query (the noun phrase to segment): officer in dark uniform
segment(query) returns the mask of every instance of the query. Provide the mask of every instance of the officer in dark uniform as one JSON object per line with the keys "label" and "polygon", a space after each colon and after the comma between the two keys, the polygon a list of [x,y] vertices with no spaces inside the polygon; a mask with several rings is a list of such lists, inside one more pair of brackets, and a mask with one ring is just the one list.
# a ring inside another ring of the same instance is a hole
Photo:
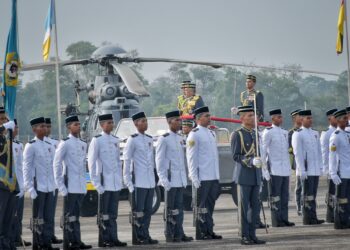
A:
{"label": "officer in dark uniform", "polygon": [[191,81],[183,81],[181,87],[183,90],[183,95],[178,96],[178,102],[177,106],[182,115],[189,115],[194,113],[192,112],[196,109],[204,106],[204,102],[201,96],[197,95],[196,94],[196,85],[195,83],[191,83]]}
{"label": "officer in dark uniform", "polygon": [[7,143],[8,143],[5,134],[5,129],[14,129],[15,125],[14,121],[7,122],[7,119],[4,108],[0,107],[0,152],[4,152],[0,157],[0,223],[0,249],[9,250],[16,249],[14,243],[11,238],[11,233],[10,226],[12,225],[13,215],[14,210],[16,202],[15,203],[17,191],[16,190],[17,183],[16,174],[13,167],[8,164],[7,158],[9,157],[9,153]]}
{"label": "officer in dark uniform", "polygon": [[246,76],[246,84],[247,90],[241,92],[240,97],[241,105],[246,106],[250,105],[250,106],[254,107],[254,96],[256,96],[256,102],[257,116],[259,121],[263,121],[264,119],[264,99],[263,94],[259,90],[255,90],[256,81],[256,77],[250,74]]}
{"label": "officer in dark uniform", "polygon": [[256,221],[259,215],[259,193],[262,177],[262,171],[261,169],[262,163],[260,158],[256,158],[256,143],[254,127],[255,125],[255,114],[252,106],[242,106],[238,108],[238,113],[242,122],[242,127],[234,132],[231,143],[233,158],[236,163],[236,170],[234,180],[238,185],[239,213],[240,223],[241,245],[265,244],[266,242],[257,238],[256,235]]}
{"label": "officer in dark uniform", "polygon": [[[288,133],[289,152],[292,170],[296,170],[296,166],[294,156],[292,144],[292,136],[294,132],[301,128],[302,124],[302,117],[298,114],[301,109],[296,109],[290,113],[293,123],[293,128],[290,129]],[[296,176],[295,196],[297,212],[300,217],[302,213],[301,208],[301,198],[302,188],[301,181],[299,176]]]}

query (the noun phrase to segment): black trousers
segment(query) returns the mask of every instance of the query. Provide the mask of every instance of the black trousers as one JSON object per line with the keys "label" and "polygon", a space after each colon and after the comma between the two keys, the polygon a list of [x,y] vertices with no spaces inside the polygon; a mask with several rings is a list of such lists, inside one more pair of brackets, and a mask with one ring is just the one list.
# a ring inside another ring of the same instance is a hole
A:
{"label": "black trousers", "polygon": [[81,238],[80,223],[79,219],[80,215],[80,208],[82,201],[84,197],[84,194],[68,193],[65,215],[66,216],[68,216],[69,220],[69,226],[72,231],[68,233],[69,237],[69,242],[72,244],[80,244],[81,242]]}
{"label": "black trousers", "polygon": [[51,233],[53,238],[55,235],[55,220],[56,210],[58,195],[58,190],[57,188],[54,192],[53,203],[53,207],[51,217],[51,223],[50,223],[52,227],[51,228]]}
{"label": "black trousers", "polygon": [[167,207],[168,213],[168,217],[165,230],[165,234],[166,238],[171,238],[180,239],[182,238],[184,234],[183,227],[183,218],[184,220],[183,211],[183,198],[184,188],[182,187],[174,187],[169,190],[167,195],[168,197],[168,202]]}
{"label": "black trousers", "polygon": [[270,186],[271,184],[271,196],[270,198],[271,210],[272,226],[277,226],[278,223],[283,222],[287,222],[288,220],[288,213],[289,191],[289,176],[277,176],[271,175]]}
{"label": "black trousers", "polygon": [[298,211],[301,211],[302,205],[301,199],[302,195],[302,183],[300,177],[301,176],[296,176],[296,180],[295,193],[296,206]]}
{"label": "black trousers", "polygon": [[350,196],[350,179],[346,179],[342,178],[340,183],[336,188],[337,205],[335,210],[334,219],[334,226],[336,229],[347,228],[350,226],[350,222],[349,218],[350,214],[350,202],[349,204]]}
{"label": "black trousers", "polygon": [[15,193],[8,191],[9,190],[0,189],[0,248],[1,250],[5,250],[14,249],[14,242],[11,236],[12,231],[11,228],[13,221],[16,202],[16,198]]}
{"label": "black trousers", "polygon": [[220,194],[220,190],[219,181],[217,180],[211,180],[207,181],[201,181],[200,186],[198,190],[200,198],[199,201],[199,209],[201,210],[206,209],[206,213],[201,213],[199,214],[200,220],[200,228],[201,234],[206,235],[210,235],[214,233],[213,229],[214,225],[213,218],[213,214],[215,206],[215,203]]}
{"label": "black trousers", "polygon": [[319,180],[319,176],[308,176],[306,180],[304,180],[303,188],[303,222],[304,224],[308,224],[313,221],[317,220],[316,206],[316,202],[317,192]]}
{"label": "black trousers", "polygon": [[12,238],[14,242],[21,242],[22,238],[21,239],[22,231],[22,222],[23,218],[24,202],[24,197],[18,198],[17,196],[15,199],[15,206],[12,230]]}
{"label": "black trousers", "polygon": [[240,213],[241,233],[241,237],[244,237],[252,239],[256,238],[256,225],[260,210],[259,201],[259,192],[260,186],[256,185],[254,186],[242,185],[238,185],[238,192],[240,205]]}
{"label": "black trousers", "polygon": [[136,228],[137,239],[142,240],[144,240],[150,238],[149,229],[150,224],[151,220],[152,211],[152,207],[154,192],[154,188],[140,188],[136,187],[134,193],[135,191],[135,212],[139,213],[143,211],[143,216],[138,218],[137,217],[137,221],[140,226]]}
{"label": "black trousers", "polygon": [[326,195],[326,202],[327,206],[326,217],[326,221],[329,223],[333,223],[334,221],[334,206],[335,202],[334,201],[336,195],[335,192],[335,185],[331,179],[329,179],[327,180],[328,184],[328,191]]}
{"label": "black trousers", "polygon": [[118,239],[117,234],[117,224],[118,208],[120,192],[118,191],[105,191],[102,195],[102,207],[103,221],[105,228],[105,230],[103,230],[103,241],[106,242],[114,242]]}
{"label": "black trousers", "polygon": [[51,215],[52,217],[53,203],[54,205],[53,196],[53,192],[45,192],[37,191],[37,197],[33,202],[33,211],[34,219],[35,219],[42,222],[38,222],[37,229],[36,233],[37,233],[38,244],[42,246],[49,245],[51,244],[52,234],[52,220]]}

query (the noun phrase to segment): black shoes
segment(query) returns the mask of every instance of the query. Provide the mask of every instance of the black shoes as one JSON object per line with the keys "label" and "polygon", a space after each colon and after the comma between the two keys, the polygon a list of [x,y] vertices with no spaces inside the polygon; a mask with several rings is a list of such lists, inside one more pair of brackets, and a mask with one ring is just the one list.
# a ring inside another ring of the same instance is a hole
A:
{"label": "black shoes", "polygon": [[148,239],[148,244],[153,245],[154,244],[158,244],[158,240],[152,239],[150,236]]}
{"label": "black shoes", "polygon": [[262,240],[260,240],[257,238],[256,237],[252,239],[246,237],[242,237],[241,240],[241,245],[255,245],[266,244],[266,241]]}
{"label": "black shoes", "polygon": [[266,244],[266,241],[262,240],[259,240],[258,238],[254,238],[250,240],[254,243],[252,244]]}
{"label": "black shoes", "polygon": [[284,221],[282,222],[286,225],[284,226],[290,227],[295,226],[295,223],[288,221]]}
{"label": "black shoes", "polygon": [[63,240],[61,239],[59,239],[55,236],[53,236],[51,240],[51,243],[54,244],[62,244],[63,242]]}
{"label": "black shoes", "polygon": [[27,247],[32,245],[31,242],[28,242],[24,240],[23,240],[19,242],[15,242],[15,246],[18,247]]}
{"label": "black shoes", "polygon": [[189,242],[194,240],[193,237],[187,236],[184,234],[181,240],[184,242]]}
{"label": "black shoes", "polygon": [[118,239],[112,243],[115,245],[113,246],[118,247],[126,247],[127,245],[127,243],[126,242],[122,242]]}
{"label": "black shoes", "polygon": [[208,234],[201,234],[198,240],[212,240],[212,236]]}
{"label": "black shoes", "polygon": [[79,249],[90,249],[93,247],[90,245],[86,245],[85,243],[81,242],[79,246]]}
{"label": "black shoes", "polygon": [[256,229],[262,229],[269,228],[269,226],[267,223],[266,225],[260,221],[256,223]]}
{"label": "black shoes", "polygon": [[221,235],[217,235],[217,234],[213,232],[211,235],[211,236],[213,240],[217,240],[222,239],[222,236]]}

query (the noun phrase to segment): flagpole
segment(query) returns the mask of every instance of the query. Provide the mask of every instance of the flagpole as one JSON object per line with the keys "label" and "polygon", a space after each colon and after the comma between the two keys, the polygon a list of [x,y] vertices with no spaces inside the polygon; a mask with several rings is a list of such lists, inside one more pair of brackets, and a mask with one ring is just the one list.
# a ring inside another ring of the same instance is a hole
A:
{"label": "flagpole", "polygon": [[348,1],[344,0],[344,10],[345,20],[346,38],[347,56],[347,64],[348,70],[347,68],[348,84],[348,103],[350,106],[350,58],[349,53],[350,55],[349,48],[349,41],[348,26],[347,3],[347,2]]}
{"label": "flagpole", "polygon": [[61,106],[60,97],[60,88],[59,75],[59,71],[58,44],[57,32],[57,28],[56,11],[55,0],[53,0],[54,6],[54,12],[55,38],[55,54],[56,54],[55,58],[55,62],[56,80],[56,87],[57,105],[57,113],[58,129],[58,133],[59,141],[62,137],[61,120],[60,108]]}

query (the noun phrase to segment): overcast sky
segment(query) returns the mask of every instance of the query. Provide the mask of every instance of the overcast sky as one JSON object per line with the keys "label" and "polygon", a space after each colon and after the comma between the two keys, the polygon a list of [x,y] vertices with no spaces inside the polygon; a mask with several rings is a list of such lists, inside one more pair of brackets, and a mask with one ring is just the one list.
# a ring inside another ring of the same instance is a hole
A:
{"label": "overcast sky", "polygon": [[[69,44],[82,40],[89,41],[98,46],[104,41],[121,44],[126,50],[137,49],[142,57],[161,57],[239,63],[243,62],[279,66],[294,63],[302,65],[306,69],[320,70],[339,73],[346,69],[346,53],[340,56],[336,56],[335,47],[340,0],[172,0],[56,0],[58,31],[59,56],[64,59],[66,56],[64,50]],[[42,43],[44,36],[44,24],[50,0],[18,0],[18,18],[20,53],[22,60],[27,63],[42,62]],[[10,21],[11,0],[0,0],[0,63],[3,64],[3,58]],[[150,80],[162,75],[169,65],[158,63],[151,65],[145,65],[143,73]]]}

